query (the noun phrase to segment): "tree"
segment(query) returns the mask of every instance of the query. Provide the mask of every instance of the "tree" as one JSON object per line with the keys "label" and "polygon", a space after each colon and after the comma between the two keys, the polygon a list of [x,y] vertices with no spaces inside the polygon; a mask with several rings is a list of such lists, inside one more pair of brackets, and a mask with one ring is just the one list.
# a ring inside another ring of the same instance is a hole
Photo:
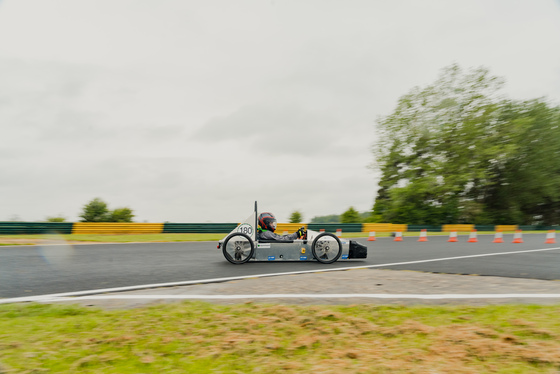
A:
{"label": "tree", "polygon": [[340,223],[340,215],[328,215],[326,216],[319,216],[313,217],[310,223],[315,224],[321,224],[336,223]]}
{"label": "tree", "polygon": [[465,74],[458,65],[452,65],[443,70],[437,82],[423,89],[415,88],[408,94],[401,97],[394,112],[378,121],[380,137],[375,149],[377,164],[383,173],[373,213],[378,214],[387,222],[429,224],[458,222],[461,204],[479,196],[492,176],[492,167],[502,163],[509,157],[511,148],[497,146],[505,128],[498,120],[496,91],[502,86],[502,79],[490,76],[485,68],[476,69]]}
{"label": "tree", "polygon": [[303,218],[302,214],[298,211],[297,210],[293,212],[290,217],[290,223],[301,223],[303,219]]}
{"label": "tree", "polygon": [[81,217],[83,222],[108,222],[110,217],[110,213],[105,202],[99,198],[94,198],[94,199],[85,205],[84,205],[82,213],[79,217]]}
{"label": "tree", "polygon": [[552,225],[560,223],[560,108],[551,106],[541,99],[518,102],[509,102],[504,106],[502,115],[512,128],[516,129],[516,136],[515,141],[516,151],[514,157],[510,158],[496,177],[496,182],[491,187],[487,198],[484,202],[490,215],[498,222],[512,220],[516,223]]}
{"label": "tree", "polygon": [[551,108],[542,101],[515,102],[501,98],[497,94],[503,83],[502,79],[490,75],[487,69],[479,68],[465,72],[456,64],[444,69],[434,84],[423,89],[417,88],[400,98],[395,110],[391,115],[378,119],[379,141],[374,145],[375,165],[382,174],[371,220],[398,223],[434,224],[451,223],[527,223],[540,215],[547,223],[558,219],[560,184],[560,129],[558,108]]}
{"label": "tree", "polygon": [[357,211],[352,207],[351,206],[348,210],[343,213],[340,217],[341,223],[360,223],[361,221],[360,213]]}
{"label": "tree", "polygon": [[110,222],[133,222],[132,220],[134,216],[133,212],[130,208],[124,207],[122,208],[118,208],[114,210],[110,213]]}
{"label": "tree", "polygon": [[80,217],[82,218],[81,222],[133,222],[132,220],[134,216],[133,212],[129,207],[118,208],[112,211],[109,210],[107,204],[99,198],[95,198],[83,207],[83,211]]}
{"label": "tree", "polygon": [[61,215],[57,216],[49,216],[45,218],[46,222],[53,222],[58,223],[67,221],[66,220],[66,218]]}

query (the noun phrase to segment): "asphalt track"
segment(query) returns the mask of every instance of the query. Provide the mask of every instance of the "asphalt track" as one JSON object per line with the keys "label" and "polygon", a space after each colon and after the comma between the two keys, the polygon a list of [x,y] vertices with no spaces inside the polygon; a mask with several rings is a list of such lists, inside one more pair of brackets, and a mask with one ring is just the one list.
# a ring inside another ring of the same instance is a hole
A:
{"label": "asphalt track", "polygon": [[355,239],[368,246],[368,259],[341,261],[328,265],[312,262],[252,262],[241,265],[233,265],[226,261],[214,242],[150,243],[88,245],[57,245],[0,247],[0,298],[10,298],[152,284],[177,282],[289,272],[326,270],[331,269],[368,266],[380,269],[407,270],[454,274],[470,274],[548,280],[560,280],[560,244],[545,244],[545,234],[524,234],[524,243],[512,243],[513,235],[504,235],[504,244],[492,243],[493,235],[479,235],[477,243],[467,243],[467,236],[459,236],[459,243],[449,243],[447,236],[430,236],[428,242],[418,242],[416,237],[405,237],[402,242],[396,242],[389,238],[380,238],[374,242],[369,242],[365,239]]}

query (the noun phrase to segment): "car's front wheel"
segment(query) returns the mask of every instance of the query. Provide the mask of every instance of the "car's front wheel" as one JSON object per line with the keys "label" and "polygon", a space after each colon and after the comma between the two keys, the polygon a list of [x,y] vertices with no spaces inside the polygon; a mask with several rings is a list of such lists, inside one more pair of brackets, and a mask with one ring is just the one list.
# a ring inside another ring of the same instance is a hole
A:
{"label": "car's front wheel", "polygon": [[338,237],[330,233],[321,233],[314,239],[311,247],[312,253],[316,260],[322,263],[327,264],[333,263],[339,259],[342,253],[342,245]]}

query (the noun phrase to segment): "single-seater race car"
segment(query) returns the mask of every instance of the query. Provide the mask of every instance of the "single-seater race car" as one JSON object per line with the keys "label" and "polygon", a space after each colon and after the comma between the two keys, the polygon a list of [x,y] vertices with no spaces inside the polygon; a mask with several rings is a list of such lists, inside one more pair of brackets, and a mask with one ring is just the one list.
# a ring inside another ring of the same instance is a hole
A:
{"label": "single-seater race car", "polygon": [[355,241],[342,239],[331,233],[308,230],[306,238],[290,241],[258,240],[256,235],[258,224],[257,202],[255,202],[255,210],[246,220],[241,223],[225,237],[218,242],[217,248],[222,250],[224,257],[233,264],[242,264],[251,260],[256,261],[317,261],[324,264],[331,264],[338,260],[357,259],[367,258],[367,247]]}

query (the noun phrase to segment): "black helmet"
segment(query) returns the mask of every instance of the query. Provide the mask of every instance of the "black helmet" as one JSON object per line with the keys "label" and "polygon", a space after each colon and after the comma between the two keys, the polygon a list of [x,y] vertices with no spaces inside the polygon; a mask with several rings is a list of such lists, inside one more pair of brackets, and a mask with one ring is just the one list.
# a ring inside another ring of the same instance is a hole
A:
{"label": "black helmet", "polygon": [[276,219],[272,213],[264,212],[259,215],[258,222],[262,229],[268,230],[274,232],[276,229],[276,224],[277,220]]}

